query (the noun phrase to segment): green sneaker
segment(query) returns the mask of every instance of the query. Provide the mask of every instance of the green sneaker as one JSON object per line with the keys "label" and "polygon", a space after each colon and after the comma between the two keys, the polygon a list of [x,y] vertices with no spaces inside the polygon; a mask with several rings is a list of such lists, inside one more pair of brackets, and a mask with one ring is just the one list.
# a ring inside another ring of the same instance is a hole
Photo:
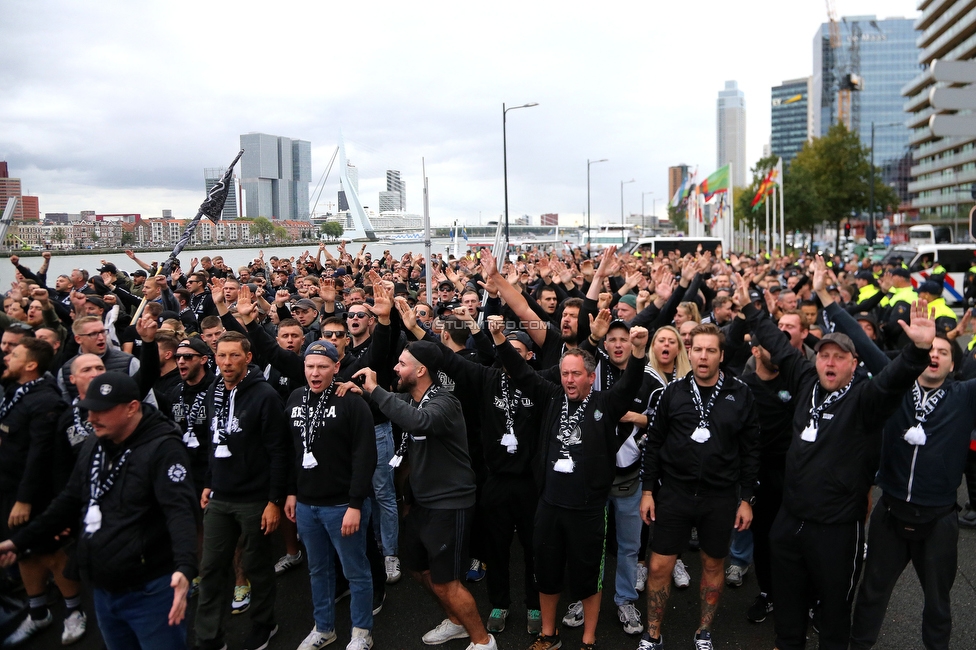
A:
{"label": "green sneaker", "polygon": [[505,628],[506,620],[509,613],[508,609],[496,608],[492,610],[487,623],[487,631],[490,633],[501,633]]}
{"label": "green sneaker", "polygon": [[527,633],[532,636],[539,636],[542,632],[541,611],[537,609],[531,609],[527,611]]}

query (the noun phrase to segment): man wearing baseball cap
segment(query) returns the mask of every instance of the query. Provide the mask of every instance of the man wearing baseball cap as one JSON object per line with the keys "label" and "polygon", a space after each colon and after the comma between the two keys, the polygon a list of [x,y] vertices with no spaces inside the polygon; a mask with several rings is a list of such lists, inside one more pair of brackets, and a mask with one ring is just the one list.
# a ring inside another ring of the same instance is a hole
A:
{"label": "man wearing baseball cap", "polygon": [[[889,349],[900,349],[908,343],[907,337],[903,336],[901,328],[898,324],[899,320],[908,320],[912,304],[919,298],[912,285],[910,273],[907,269],[900,267],[894,267],[883,278],[883,283],[890,286],[887,294],[880,303],[881,313],[881,320],[884,330],[884,340]],[[859,310],[855,313],[871,313]]]}
{"label": "man wearing baseball cap", "polygon": [[88,410],[94,434],[85,441],[69,483],[44,512],[0,545],[0,565],[9,566],[18,555],[67,528],[81,530],[76,557],[82,577],[92,585],[99,629],[109,648],[155,647],[186,648],[185,612],[187,591],[196,571],[195,498],[187,470],[189,461],[175,426],[155,408],[141,403],[137,382],[121,372],[108,372],[93,379],[80,406]]}
{"label": "man wearing baseball cap", "polygon": [[[815,347],[815,364],[796,353],[768,319],[758,317],[750,305],[743,310],[757,321],[753,338],[768,351],[799,404],[793,418],[792,442],[787,453],[782,506],[770,532],[776,619],[776,647],[780,650],[805,649],[809,593],[816,592],[821,602],[820,647],[846,648],[850,637],[852,602],[863,559],[864,523],[867,513],[870,473],[864,469],[878,459],[881,428],[927,365],[935,332],[934,323],[928,319],[924,301],[918,302],[911,315],[911,324],[900,323],[912,343],[882,371],[869,379],[865,373],[855,373],[858,364],[856,347],[847,335],[835,332],[824,336]],[[813,286],[821,300],[826,302],[826,266],[821,258],[814,262]]]}

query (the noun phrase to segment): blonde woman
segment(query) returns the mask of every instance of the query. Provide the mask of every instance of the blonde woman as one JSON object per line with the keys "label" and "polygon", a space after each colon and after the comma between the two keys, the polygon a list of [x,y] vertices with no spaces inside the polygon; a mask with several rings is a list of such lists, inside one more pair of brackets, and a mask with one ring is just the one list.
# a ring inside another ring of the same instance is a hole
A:
{"label": "blonde woman", "polygon": [[674,325],[678,327],[685,322],[692,321],[697,323],[701,323],[701,317],[696,303],[690,301],[680,302],[679,304],[674,317]]}

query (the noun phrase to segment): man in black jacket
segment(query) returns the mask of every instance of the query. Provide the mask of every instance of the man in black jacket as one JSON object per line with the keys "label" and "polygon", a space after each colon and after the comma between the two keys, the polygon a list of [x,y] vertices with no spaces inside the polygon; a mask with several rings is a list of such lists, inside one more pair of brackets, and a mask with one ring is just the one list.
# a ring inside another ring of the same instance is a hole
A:
{"label": "man in black jacket", "polygon": [[724,584],[724,561],[729,552],[732,531],[750,528],[754,492],[759,464],[759,426],[752,393],[745,384],[719,370],[724,354],[724,336],[715,324],[701,324],[692,331],[691,375],[672,383],[665,389],[649,427],[644,459],[643,490],[640,508],[643,521],[655,524],[647,588],[649,625],[639,645],[640,650],[659,650],[665,646],[660,632],[677,555],[686,547],[693,526],[697,528],[702,561],[701,620],[694,639],[697,649],[711,649],[711,628]]}
{"label": "man in black jacket", "polygon": [[[47,343],[35,338],[24,338],[5,358],[4,381],[8,383],[0,410],[0,535],[4,538],[42,512],[63,487],[71,470],[70,447],[66,437],[59,435],[56,424],[65,407],[53,378],[45,372],[53,356],[53,350]],[[49,575],[53,576],[66,601],[64,643],[74,643],[84,634],[86,627],[85,613],[80,609],[80,584],[63,576],[67,558],[60,541],[50,540],[33,550],[32,556],[20,558],[19,569],[30,604],[30,613],[6,641],[10,645],[22,643],[53,622],[45,595]]]}
{"label": "man in black jacket", "polygon": [[328,341],[313,341],[304,352],[306,386],[293,391],[285,407],[290,419],[296,461],[285,509],[286,516],[295,523],[307,550],[315,624],[301,646],[311,648],[321,647],[335,640],[335,555],[339,561],[351,592],[350,612],[353,626],[349,650],[368,650],[372,647],[373,607],[372,579],[366,549],[372,480],[377,454],[370,409],[362,398],[352,394],[340,396],[335,392],[339,357],[336,347]]}
{"label": "man in black jacket", "polygon": [[139,403],[139,387],[123,373],[105,373],[93,379],[81,406],[87,410],[95,434],[85,441],[67,486],[41,515],[0,544],[0,566],[10,565],[18,553],[43,545],[67,528],[80,530],[76,557],[83,578],[92,585],[99,628],[108,648],[170,647],[186,648],[185,609],[189,583],[196,573],[195,502],[187,471],[188,460],[175,426],[153,407]]}
{"label": "man in black jacket", "polygon": [[226,332],[217,342],[217,362],[222,376],[208,391],[206,401],[212,451],[201,502],[204,511],[204,538],[199,601],[195,627],[197,642],[203,648],[223,648],[222,619],[226,612],[225,591],[230,579],[234,552],[240,537],[244,538],[242,565],[251,583],[252,629],[243,646],[248,649],[263,647],[278,630],[274,621],[275,583],[273,550],[270,535],[277,529],[287,490],[287,478],[291,457],[287,422],[280,398],[256,366],[251,366],[250,342],[239,332]]}
{"label": "man in black jacket", "polygon": [[[900,324],[914,344],[872,379],[855,372],[858,362],[850,337],[839,333],[825,335],[816,346],[816,365],[810,363],[789,346],[769,319],[759,319],[754,335],[779,369],[799,403],[793,419],[793,439],[787,454],[783,504],[770,532],[774,590],[776,594],[776,647],[780,650],[799,650],[805,647],[810,593],[821,601],[820,648],[845,649],[849,643],[851,606],[863,559],[864,523],[867,513],[867,494],[876,469],[881,428],[927,365],[936,329],[922,300],[913,310],[911,325]],[[822,259],[815,262],[814,287],[822,286],[826,269]],[[747,317],[754,307],[746,305]]]}
{"label": "man in black jacket", "polygon": [[492,332],[500,359],[516,387],[543,409],[540,431],[537,471],[540,488],[540,500],[535,517],[533,545],[542,617],[542,631],[532,649],[543,650],[559,647],[561,643],[556,627],[556,618],[567,562],[574,568],[570,573],[570,599],[583,602],[583,646],[594,646],[601,599],[607,513],[607,502],[616,473],[616,454],[621,445],[616,426],[628,410],[641,385],[646,363],[647,329],[635,326],[629,331],[633,354],[622,375],[610,390],[593,391],[596,363],[591,353],[576,349],[566,351],[560,362],[560,385],[550,382],[534,372],[506,339],[503,331]]}

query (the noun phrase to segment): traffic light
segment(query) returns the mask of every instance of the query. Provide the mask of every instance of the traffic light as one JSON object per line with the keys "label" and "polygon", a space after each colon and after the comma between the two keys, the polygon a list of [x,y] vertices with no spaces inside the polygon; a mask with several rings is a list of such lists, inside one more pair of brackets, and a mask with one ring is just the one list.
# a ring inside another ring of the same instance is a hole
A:
{"label": "traffic light", "polygon": [[844,226],[844,231],[845,237],[850,237],[851,231],[851,225],[848,221]]}

